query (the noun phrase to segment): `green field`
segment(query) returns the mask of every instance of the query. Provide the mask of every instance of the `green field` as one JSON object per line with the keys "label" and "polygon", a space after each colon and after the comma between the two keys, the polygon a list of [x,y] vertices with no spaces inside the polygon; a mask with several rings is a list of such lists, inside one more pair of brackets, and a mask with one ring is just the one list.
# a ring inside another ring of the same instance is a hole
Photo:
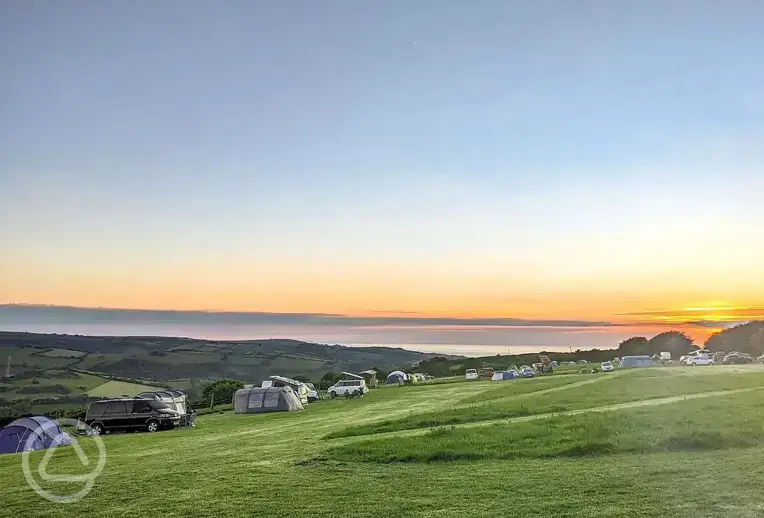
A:
{"label": "green field", "polygon": [[[56,385],[60,385],[67,388],[71,391],[68,395],[79,395],[87,392],[109,381],[108,379],[99,376],[83,373],[75,373],[56,370],[53,369],[45,371],[45,375],[32,378],[25,378],[19,379],[11,378],[6,384],[8,391],[3,392],[3,397],[12,401],[17,401],[23,399],[46,398],[62,396],[62,394],[54,391],[45,391],[45,387],[50,387]],[[32,394],[26,394],[17,391],[25,387],[37,387],[42,391]],[[39,381],[39,384],[32,384],[33,380]],[[36,411],[41,412],[44,410],[36,408]]]}
{"label": "green field", "polygon": [[[258,415],[214,414],[199,416],[197,428],[150,434],[106,435],[107,464],[89,496],[79,502],[65,505],[43,501],[26,485],[19,455],[0,455],[0,477],[4,482],[0,515],[61,517],[79,515],[138,516],[303,516],[336,517],[351,513],[360,516],[654,516],[659,517],[762,516],[764,512],[764,368],[756,365],[740,367],[658,368],[603,374],[553,376],[532,380],[435,384],[377,389],[361,400],[321,400],[300,412]],[[59,448],[46,468],[50,474],[72,474],[84,469],[73,448]],[[51,481],[42,484],[49,489],[76,491],[82,486]],[[79,441],[87,453],[94,453],[93,439],[83,438]],[[38,452],[31,455],[32,465],[45,454]],[[433,429],[432,423],[451,423]]]}
{"label": "green field", "polygon": [[108,398],[127,397],[131,397],[145,391],[164,390],[161,388],[147,385],[111,380],[96,387],[86,393],[91,397],[104,397]]}

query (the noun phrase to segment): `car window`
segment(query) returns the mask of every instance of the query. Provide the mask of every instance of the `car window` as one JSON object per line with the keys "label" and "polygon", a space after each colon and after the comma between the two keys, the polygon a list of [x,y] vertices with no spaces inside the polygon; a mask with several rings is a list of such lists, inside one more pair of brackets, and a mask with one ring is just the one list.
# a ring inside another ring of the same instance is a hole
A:
{"label": "car window", "polygon": [[98,415],[103,414],[105,409],[107,405],[107,403],[100,402],[96,403],[90,404],[89,413],[96,415]]}
{"label": "car window", "polygon": [[169,408],[169,405],[160,401],[155,400],[151,400],[147,402],[151,408],[157,410],[165,409]]}
{"label": "car window", "polygon": [[148,401],[136,401],[133,406],[133,413],[141,414],[146,413],[150,413],[152,409]]}
{"label": "car window", "polygon": [[115,401],[109,403],[106,409],[105,415],[124,414],[125,412],[125,406],[124,402],[119,401]]}

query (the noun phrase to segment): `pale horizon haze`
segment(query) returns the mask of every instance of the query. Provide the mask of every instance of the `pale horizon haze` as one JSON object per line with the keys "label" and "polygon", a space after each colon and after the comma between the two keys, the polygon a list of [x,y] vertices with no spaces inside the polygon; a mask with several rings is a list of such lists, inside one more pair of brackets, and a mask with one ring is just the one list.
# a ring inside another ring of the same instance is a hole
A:
{"label": "pale horizon haze", "polygon": [[[755,1],[520,1],[322,2],[84,1],[55,2],[10,0],[0,5],[0,305],[63,306],[62,313],[0,309],[0,330],[178,334],[211,338],[281,336],[332,343],[395,345],[474,353],[513,347],[614,347],[624,338],[678,328],[701,344],[711,333],[735,323],[764,318],[764,30],[764,5]],[[175,319],[150,311],[116,324],[98,313],[71,313],[66,307],[254,314],[252,321]]]}

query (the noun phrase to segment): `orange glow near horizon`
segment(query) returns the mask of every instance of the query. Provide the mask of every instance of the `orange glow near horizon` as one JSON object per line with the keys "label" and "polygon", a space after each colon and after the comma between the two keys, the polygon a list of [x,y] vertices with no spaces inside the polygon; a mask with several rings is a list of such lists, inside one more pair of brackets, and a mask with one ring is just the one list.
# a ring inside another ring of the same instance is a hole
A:
{"label": "orange glow near horizon", "polygon": [[537,270],[529,270],[527,275],[453,270],[443,265],[414,265],[399,271],[389,266],[372,263],[363,269],[349,261],[322,265],[308,262],[299,266],[291,263],[254,266],[235,262],[222,269],[215,261],[198,260],[169,269],[137,264],[125,269],[51,266],[24,262],[22,258],[0,257],[0,303],[22,303],[105,308],[290,313],[323,313],[373,317],[509,318],[536,320],[579,320],[614,323],[636,335],[675,328],[685,331],[701,343],[713,333],[735,322],[764,319],[764,306],[761,299],[764,288],[755,276],[752,283],[743,278],[722,288],[693,289],[679,275],[669,290],[660,278],[648,280],[637,277],[618,280],[601,276],[586,282],[570,276],[540,276]]}

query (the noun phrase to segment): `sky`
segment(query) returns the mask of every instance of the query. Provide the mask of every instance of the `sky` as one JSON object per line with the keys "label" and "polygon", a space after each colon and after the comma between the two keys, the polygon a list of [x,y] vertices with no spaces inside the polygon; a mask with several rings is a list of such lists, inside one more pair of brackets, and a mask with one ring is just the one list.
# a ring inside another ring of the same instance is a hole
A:
{"label": "sky", "polygon": [[[340,342],[582,346],[601,346],[628,336],[681,327],[700,342],[717,328],[764,315],[764,66],[764,9],[758,1],[497,1],[345,2],[68,1],[10,0],[0,7],[0,303],[136,309],[281,313],[354,317],[458,318],[457,322],[398,321],[400,333],[372,322],[341,321],[331,333],[308,327],[304,333],[278,322],[272,331]],[[522,319],[497,331],[466,324],[485,318]],[[560,320],[586,323],[571,332]]]}

